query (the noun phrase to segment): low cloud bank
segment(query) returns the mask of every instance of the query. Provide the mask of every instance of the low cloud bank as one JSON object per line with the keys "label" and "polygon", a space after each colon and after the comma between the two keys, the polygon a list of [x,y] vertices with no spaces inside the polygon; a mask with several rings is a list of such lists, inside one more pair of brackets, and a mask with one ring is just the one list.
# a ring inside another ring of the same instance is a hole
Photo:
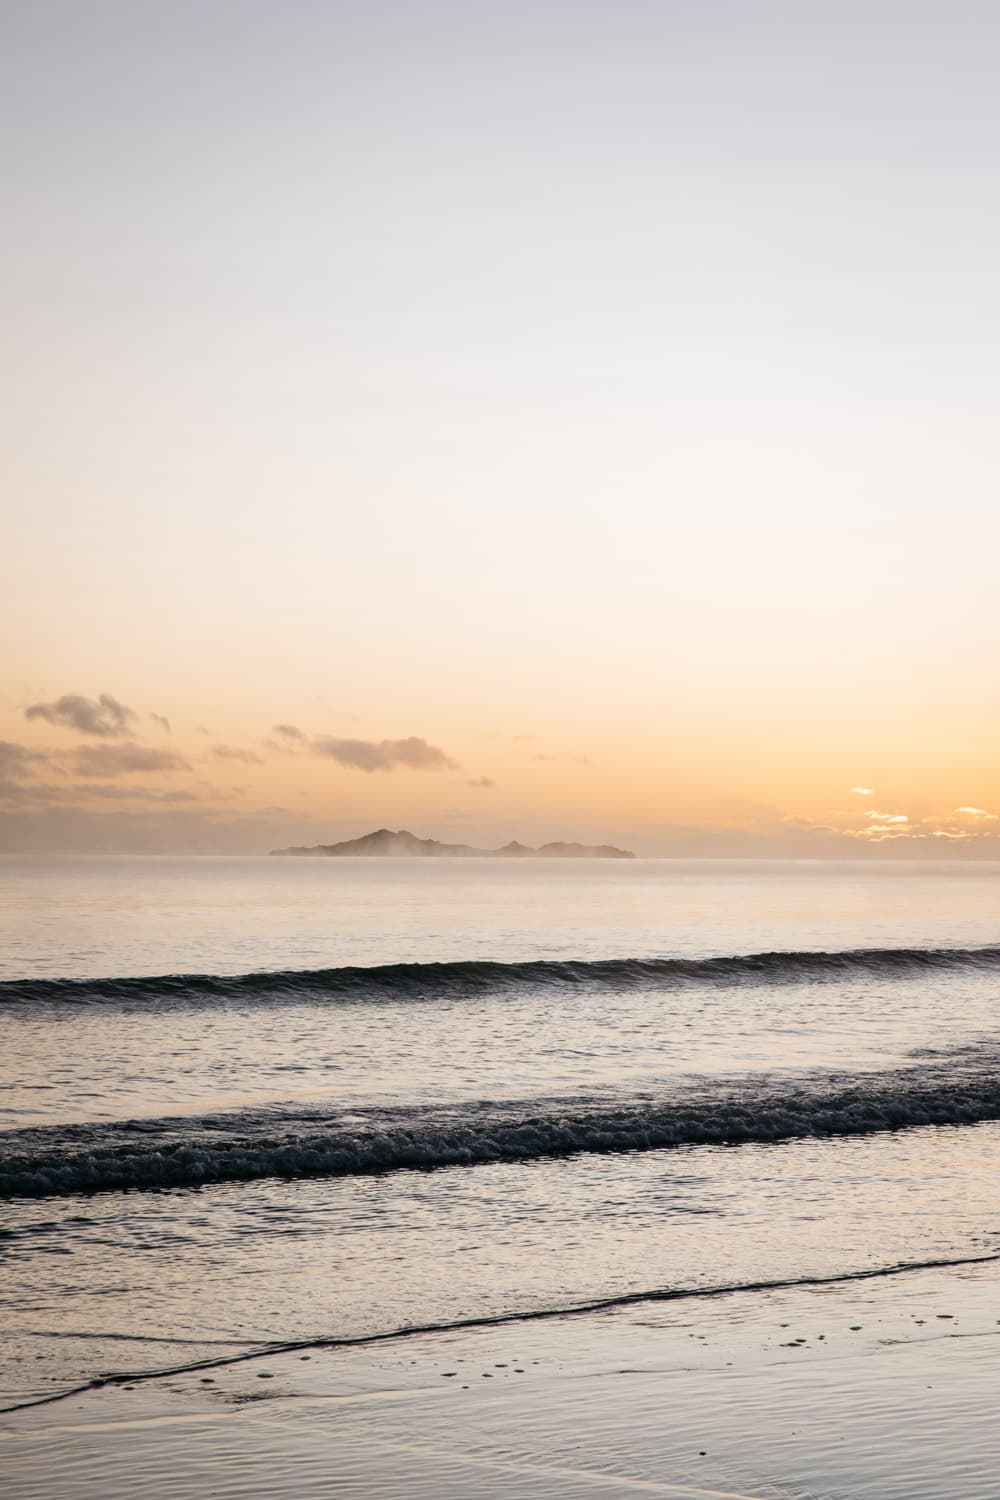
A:
{"label": "low cloud bank", "polygon": [[[132,807],[99,810],[72,805],[28,810],[0,806],[0,852],[44,854],[86,853],[101,854],[261,854],[285,842],[306,842],[315,831],[314,826],[278,809],[266,809],[255,815],[231,816],[221,809],[162,805],[143,810]],[[178,799],[166,794],[154,799],[162,804]]]}
{"label": "low cloud bank", "polygon": [[[29,781],[18,783],[0,781],[0,853],[266,853],[269,849],[297,844],[310,845],[355,836],[367,827],[356,811],[349,817],[318,819],[299,810],[275,807],[239,812],[221,805],[219,791],[207,791],[202,796],[136,783],[125,786]],[[902,834],[890,840],[863,840],[837,829],[802,826],[747,829],[662,825],[632,830],[604,825],[593,827],[584,819],[570,828],[546,824],[476,825],[469,841],[495,845],[516,834],[534,842],[572,834],[588,840],[611,841],[635,849],[641,856],[714,859],[737,858],[882,862],[886,860],[972,862],[1000,858],[1000,837],[994,824],[969,837]],[[437,836],[454,817],[470,820],[466,810],[443,810],[424,830]]]}
{"label": "low cloud bank", "polygon": [[48,758],[44,752],[30,749],[17,743],[0,740],[0,777],[18,779],[32,775],[38,766],[46,762]]}
{"label": "low cloud bank", "polygon": [[191,770],[189,763],[176,753],[145,746],[122,744],[83,747],[73,753],[69,762],[74,774],[85,777],[106,778],[137,773],[174,772]]}

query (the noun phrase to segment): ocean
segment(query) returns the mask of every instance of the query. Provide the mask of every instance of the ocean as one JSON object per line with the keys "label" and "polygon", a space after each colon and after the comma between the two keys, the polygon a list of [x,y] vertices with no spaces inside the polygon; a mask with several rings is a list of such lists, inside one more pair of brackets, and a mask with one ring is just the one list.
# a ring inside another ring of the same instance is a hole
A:
{"label": "ocean", "polygon": [[0,862],[0,1333],[0,1403],[7,1409],[99,1382],[216,1364],[278,1349],[640,1301],[886,1276],[903,1266],[963,1264],[1000,1255],[1000,866],[988,863],[388,860],[7,857]]}

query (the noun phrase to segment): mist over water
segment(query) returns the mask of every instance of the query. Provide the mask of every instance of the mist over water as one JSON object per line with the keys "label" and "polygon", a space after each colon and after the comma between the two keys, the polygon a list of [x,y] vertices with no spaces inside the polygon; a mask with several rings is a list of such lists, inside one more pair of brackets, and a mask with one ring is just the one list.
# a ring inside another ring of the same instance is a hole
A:
{"label": "mist over water", "polygon": [[543,866],[500,861],[477,864],[450,861],[86,856],[57,858],[0,856],[0,978],[246,973],[394,963],[662,958],[760,953],[771,950],[826,951],[871,947],[982,947],[997,942],[1000,862],[909,863],[737,860],[554,861]]}
{"label": "mist over water", "polygon": [[1000,1226],[988,1190],[1000,1128],[1000,868],[637,862],[608,867],[561,861],[544,870],[441,861],[114,860],[2,862],[5,967],[0,980],[0,1192],[4,1197],[4,1398],[49,1393],[102,1373],[155,1368],[288,1339],[358,1336],[458,1318],[541,1312],[601,1298],[860,1271],[1000,1251]]}

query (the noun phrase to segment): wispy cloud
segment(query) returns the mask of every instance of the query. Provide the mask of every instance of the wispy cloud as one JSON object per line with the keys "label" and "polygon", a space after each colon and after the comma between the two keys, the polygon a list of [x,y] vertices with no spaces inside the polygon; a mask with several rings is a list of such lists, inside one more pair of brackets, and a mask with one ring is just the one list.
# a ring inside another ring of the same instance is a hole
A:
{"label": "wispy cloud", "polygon": [[230,761],[234,761],[249,765],[253,764],[264,765],[263,758],[254,751],[224,744],[217,744],[212,747],[212,754],[217,758]]}
{"label": "wispy cloud", "polygon": [[317,830],[311,822],[299,820],[281,808],[268,808],[237,814],[197,803],[176,802],[176,794],[170,794],[170,802],[160,797],[145,805],[141,801],[108,799],[89,807],[83,805],[19,806],[12,804],[0,810],[0,851],[256,853],[292,843],[316,842]]}
{"label": "wispy cloud", "polygon": [[31,807],[39,802],[39,794],[41,789],[38,784],[25,784],[20,780],[0,774],[0,803],[17,807]]}
{"label": "wispy cloud", "polygon": [[496,786],[495,781],[485,775],[478,778],[468,779],[465,784],[471,788],[484,789],[490,789]]}
{"label": "wispy cloud", "polygon": [[143,786],[119,786],[111,784],[91,785],[75,785],[67,790],[70,794],[83,800],[134,801],[145,801],[170,805],[198,803],[201,799],[197,795],[189,791],[172,789],[165,790]]}
{"label": "wispy cloud", "polygon": [[871,844],[895,842],[900,846],[918,851],[921,845],[932,841],[942,844],[963,844],[967,850],[989,851],[997,846],[999,829],[993,829],[992,824],[1000,821],[1000,816],[981,809],[968,806],[954,809],[952,815],[945,818],[935,815],[924,816],[914,821],[903,813],[887,813],[871,810],[866,815],[870,822],[862,828],[848,828],[841,830],[849,839]]}
{"label": "wispy cloud", "polygon": [[153,712],[148,716],[157,727],[167,734],[171,734],[171,725],[169,720],[166,716]]}
{"label": "wispy cloud", "polygon": [[904,840],[911,842],[915,838],[921,838],[925,835],[915,833],[913,829],[906,827],[898,828],[879,824],[870,826],[859,831],[853,835],[856,839],[871,843]]}
{"label": "wispy cloud", "polygon": [[179,755],[169,751],[135,745],[115,745],[85,746],[74,752],[68,761],[72,771],[81,777],[110,778],[124,774],[183,771],[191,769],[188,763]]}
{"label": "wispy cloud", "polygon": [[873,789],[862,786],[854,786],[850,788],[851,793],[861,796],[868,797],[874,795]]}
{"label": "wispy cloud", "polygon": [[296,745],[305,745],[308,738],[304,732],[295,725],[287,724],[274,724],[271,731],[277,739]]}
{"label": "wispy cloud", "polygon": [[0,802],[28,809],[43,810],[54,808],[81,808],[91,803],[143,802],[157,804],[184,804],[199,803],[202,799],[190,791],[154,788],[141,785],[118,785],[111,781],[88,783],[17,782],[0,778]]}
{"label": "wispy cloud", "polygon": [[312,739],[311,748],[314,753],[333,760],[343,766],[369,773],[381,771],[386,772],[401,768],[425,771],[448,770],[457,769],[457,763],[440,748],[430,744],[423,738],[412,736],[405,739],[373,741],[354,739],[343,739],[321,736]]}
{"label": "wispy cloud", "polygon": [[70,692],[51,702],[32,704],[23,711],[26,720],[40,720],[87,735],[102,738],[121,738],[130,735],[138,717],[133,710],[108,693],[103,693],[95,700]]}
{"label": "wispy cloud", "polygon": [[294,724],[280,723],[272,725],[272,737],[263,742],[267,749],[285,754],[306,753],[332,760],[346,768],[368,773],[393,771],[399,769],[434,771],[458,769],[458,763],[441,748],[418,736],[389,740],[370,740],[323,735],[311,736]]}

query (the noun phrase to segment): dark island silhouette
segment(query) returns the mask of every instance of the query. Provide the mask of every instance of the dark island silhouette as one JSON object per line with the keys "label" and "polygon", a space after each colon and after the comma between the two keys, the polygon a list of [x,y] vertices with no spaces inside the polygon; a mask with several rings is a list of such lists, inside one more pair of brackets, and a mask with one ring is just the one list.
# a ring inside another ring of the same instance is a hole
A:
{"label": "dark island silhouette", "polygon": [[300,846],[272,850],[271,854],[281,856],[362,857],[542,858],[635,859],[633,852],[607,845],[586,845],[574,842],[549,842],[536,849],[514,841],[494,850],[421,838],[406,830],[393,831],[383,828],[358,838],[328,845]]}

